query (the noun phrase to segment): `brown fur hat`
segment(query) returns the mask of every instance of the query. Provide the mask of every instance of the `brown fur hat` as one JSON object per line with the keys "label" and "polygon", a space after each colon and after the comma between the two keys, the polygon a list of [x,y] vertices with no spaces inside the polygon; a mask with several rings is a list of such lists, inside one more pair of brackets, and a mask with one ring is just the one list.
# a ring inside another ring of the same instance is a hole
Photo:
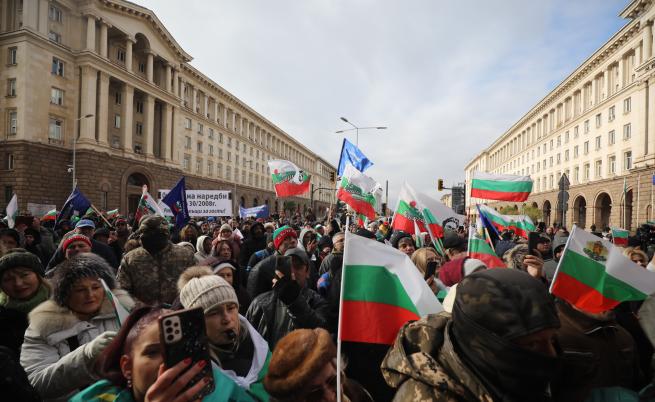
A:
{"label": "brown fur hat", "polygon": [[336,348],[328,332],[320,328],[315,329],[301,329],[292,331],[280,340],[276,346],[271,358],[268,371],[264,380],[264,387],[269,394],[276,398],[284,398],[299,390],[329,362],[336,358]]}

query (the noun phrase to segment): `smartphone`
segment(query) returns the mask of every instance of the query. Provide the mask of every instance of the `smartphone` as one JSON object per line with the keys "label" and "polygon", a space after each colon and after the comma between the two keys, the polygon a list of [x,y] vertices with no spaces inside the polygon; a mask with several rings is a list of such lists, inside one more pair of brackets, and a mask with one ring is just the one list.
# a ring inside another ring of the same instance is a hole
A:
{"label": "smartphone", "polygon": [[537,245],[539,241],[540,235],[541,237],[540,233],[536,232],[529,232],[528,235],[528,242],[529,254],[537,257],[537,253],[534,251],[537,249]]}
{"label": "smartphone", "polygon": [[438,262],[434,261],[433,261],[427,263],[426,271],[424,277],[425,280],[429,279],[430,277],[434,276],[435,273],[437,268]]}
{"label": "smartphone", "polygon": [[203,360],[207,362],[203,370],[194,377],[184,389],[187,389],[207,377],[211,379],[199,396],[204,397],[212,393],[215,387],[213,379],[211,360],[205,326],[204,312],[201,307],[191,309],[179,310],[163,315],[159,320],[161,342],[164,347],[164,362],[166,367],[170,368],[186,358],[192,358],[192,366]]}

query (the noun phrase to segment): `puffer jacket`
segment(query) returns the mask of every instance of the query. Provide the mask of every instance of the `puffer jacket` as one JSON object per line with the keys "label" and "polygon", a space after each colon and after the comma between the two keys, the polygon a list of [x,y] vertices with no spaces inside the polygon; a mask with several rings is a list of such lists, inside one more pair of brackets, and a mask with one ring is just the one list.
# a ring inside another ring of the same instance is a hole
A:
{"label": "puffer jacket", "polygon": [[268,291],[270,291],[273,285],[272,280],[275,275],[276,261],[276,255],[280,254],[276,251],[271,255],[258,262],[249,272],[247,280],[247,290],[251,297],[254,298]]}
{"label": "puffer jacket", "polygon": [[136,299],[146,304],[155,305],[161,303],[171,304],[177,296],[177,281],[180,275],[186,268],[195,265],[194,251],[187,247],[170,243],[154,256],[142,247],[132,250],[124,256],[117,274],[117,280],[121,287],[127,291]]}
{"label": "puffer jacket", "polygon": [[[113,305],[109,299],[105,298],[99,313],[88,321],[81,321],[70,309],[58,305],[51,299],[37,306],[29,315],[30,324],[25,334],[20,360],[32,385],[44,399],[53,401],[66,400],[74,392],[91,384],[98,379],[93,368],[93,362],[89,362],[85,355],[84,345],[106,331],[118,331],[120,327]],[[125,290],[116,289],[112,292],[126,308],[131,309],[134,303]]]}
{"label": "puffer jacket", "polygon": [[381,370],[386,381],[392,388],[398,388],[393,401],[411,401],[420,402],[425,401],[452,402],[456,401],[467,402],[479,401],[492,402],[491,394],[487,391],[482,383],[457,355],[450,335],[451,315],[443,312],[438,314],[430,315],[419,320],[404,325],[399,332],[394,344],[388,352],[381,365]]}
{"label": "puffer jacket", "polygon": [[264,293],[253,300],[246,314],[246,318],[268,343],[271,350],[273,350],[278,341],[287,334],[295,329],[306,328],[311,329],[319,327],[327,329],[327,323],[328,303],[316,292],[305,287],[301,289],[299,296],[287,306],[279,299],[275,290]]}

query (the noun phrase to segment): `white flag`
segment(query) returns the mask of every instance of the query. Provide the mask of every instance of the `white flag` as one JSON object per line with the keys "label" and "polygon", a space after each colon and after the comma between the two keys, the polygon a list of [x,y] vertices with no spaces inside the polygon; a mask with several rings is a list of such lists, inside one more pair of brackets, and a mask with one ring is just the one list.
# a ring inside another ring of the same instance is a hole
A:
{"label": "white flag", "polygon": [[17,197],[15,193],[12,198],[8,204],[6,208],[7,220],[9,228],[14,228],[15,224],[15,221],[18,214],[18,208]]}

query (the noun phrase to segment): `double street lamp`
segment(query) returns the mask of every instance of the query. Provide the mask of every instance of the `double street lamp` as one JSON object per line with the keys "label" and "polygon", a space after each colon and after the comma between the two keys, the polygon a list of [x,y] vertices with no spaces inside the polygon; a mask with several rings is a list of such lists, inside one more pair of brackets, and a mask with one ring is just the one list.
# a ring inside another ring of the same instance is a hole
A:
{"label": "double street lamp", "polygon": [[[77,137],[74,133],[73,138],[73,158],[72,165],[69,169],[69,172],[72,172],[72,184],[73,190],[74,192],[77,184],[76,179],[76,143]],[[94,114],[88,114],[79,118],[75,119],[76,124],[77,123],[81,121],[83,119],[94,117]],[[81,123],[80,122],[80,127],[81,127]]]}
{"label": "double street lamp", "polygon": [[344,133],[350,131],[356,131],[356,146],[358,146],[358,138],[359,130],[385,130],[388,128],[385,126],[379,126],[363,127],[359,127],[354,124],[344,117],[340,117],[341,120],[346,123],[350,124],[353,128],[342,130],[337,131],[334,133],[339,133],[337,134]]}

